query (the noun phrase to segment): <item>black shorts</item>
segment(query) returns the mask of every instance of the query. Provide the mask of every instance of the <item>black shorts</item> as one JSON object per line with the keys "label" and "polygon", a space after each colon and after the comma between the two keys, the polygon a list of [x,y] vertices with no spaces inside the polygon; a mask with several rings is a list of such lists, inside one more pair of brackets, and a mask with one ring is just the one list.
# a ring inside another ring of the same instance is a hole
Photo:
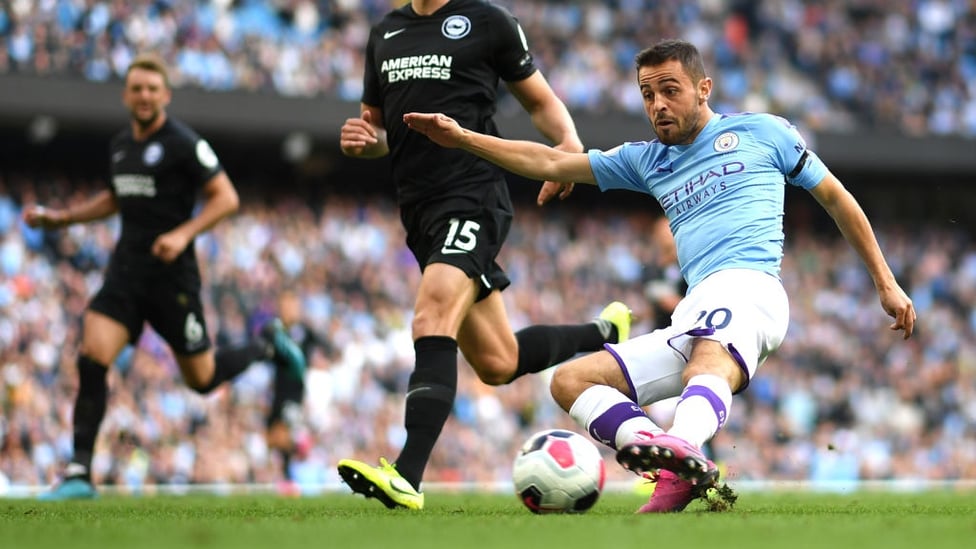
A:
{"label": "black shorts", "polygon": [[499,192],[493,185],[485,184],[481,195],[452,196],[401,206],[401,220],[407,234],[407,244],[417,260],[422,272],[430,263],[446,263],[459,268],[471,278],[479,280],[479,293],[476,300],[482,300],[494,290],[503,290],[512,283],[496,260],[511,227],[513,211],[507,192]]}
{"label": "black shorts", "polygon": [[266,419],[266,427],[270,427],[276,423],[283,422],[289,425],[293,424],[297,419],[301,417],[305,388],[303,380],[297,379],[289,372],[282,368],[276,368],[274,379],[275,387],[269,414]]}
{"label": "black shorts", "polygon": [[92,300],[89,309],[105,315],[123,324],[129,332],[130,343],[137,343],[146,321],[167,342],[176,355],[193,355],[205,351],[211,347],[211,341],[206,326],[200,294],[199,276],[194,273],[175,273],[138,276],[124,273],[119,269],[109,268],[102,287]]}

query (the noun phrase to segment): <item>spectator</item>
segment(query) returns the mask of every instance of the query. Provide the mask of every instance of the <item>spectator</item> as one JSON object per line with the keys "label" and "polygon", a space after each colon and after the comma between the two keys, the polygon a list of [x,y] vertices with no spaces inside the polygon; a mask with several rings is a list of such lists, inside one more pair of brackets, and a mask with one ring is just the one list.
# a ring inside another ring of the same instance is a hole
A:
{"label": "spectator", "polygon": [[[640,100],[632,90],[631,61],[643,36],[680,37],[698,44],[722,85],[711,98],[719,111],[773,111],[811,129],[849,130],[858,127],[916,135],[957,135],[976,138],[976,56],[971,45],[976,20],[973,3],[897,0],[883,5],[869,2],[681,2],[677,0],[636,0],[618,3],[499,0],[519,18],[555,91],[573,112],[640,111]],[[294,96],[329,95],[356,102],[361,96],[362,54],[370,25],[390,8],[387,0],[265,2],[261,0],[146,3],[93,1],[87,10],[68,0],[46,2],[13,2],[0,17],[0,72],[74,76],[98,81],[122,77],[129,60],[145,49],[161,53],[175,68],[174,83],[215,91],[242,90]]]}
{"label": "spectator", "polygon": [[[809,480],[825,471],[824,444],[835,445],[833,463],[854,463],[860,480],[927,478],[947,481],[976,478],[976,331],[971,304],[976,300],[976,249],[964,233],[923,225],[905,232],[896,218],[875,218],[875,227],[897,276],[906,284],[928,328],[913,335],[913,346],[889,346],[878,335],[886,321],[875,314],[873,288],[842,240],[823,237],[811,223],[791,228],[782,271],[783,282],[793,299],[790,337],[736,404],[738,412],[716,438],[717,457],[733,480]],[[280,289],[291,286],[301,296],[310,326],[343,346],[310,357],[306,399],[296,428],[309,433],[312,444],[295,465],[297,483],[338,482],[334,464],[342,455],[387,455],[402,445],[402,391],[413,364],[410,330],[411,291],[418,283],[393,206],[378,197],[363,200],[330,195],[321,203],[283,199],[280,206],[246,201],[248,190],[240,212],[199,243],[206,301],[223,304],[208,321],[215,327],[235,309],[246,323],[257,322]],[[76,389],[73,360],[80,336],[77,325],[91,287],[98,287],[116,223],[80,225],[32,245],[22,224],[12,224],[0,239],[20,257],[16,271],[0,271],[0,466],[14,491],[50,483],[71,452],[70,400]],[[261,364],[216,394],[204,398],[179,384],[176,363],[157,334],[146,331],[123,368],[112,368],[110,414],[98,437],[93,473],[99,479],[140,470],[110,450],[124,431],[149,458],[145,483],[211,483],[231,478],[224,472],[197,466],[214,452],[235,457],[235,479],[269,483],[281,473],[261,441],[274,372]],[[638,241],[649,232],[653,218],[608,210],[580,215],[568,207],[544,213],[524,207],[512,231],[505,261],[514,280],[507,303],[515,329],[549,318],[579,318],[597,314],[590,306],[622,295],[649,324],[650,308],[640,307],[646,278],[621,281],[609,262],[592,260],[607,253],[607,241]],[[462,366],[457,407],[428,466],[428,481],[508,481],[510,463],[496,456],[514,456],[521,441],[537,429],[573,427],[550,399],[545,378],[488,391]],[[34,202],[53,204],[98,185],[91,181],[5,173],[5,193],[17,209]],[[300,271],[282,270],[276,250],[284,245],[296,249],[306,263]],[[617,251],[646,266],[653,258],[627,248]],[[234,434],[208,443],[206,432],[232,430]],[[610,480],[633,478],[609,467]],[[586,287],[586,300],[565,299]],[[480,436],[496,429],[506,436]]]}

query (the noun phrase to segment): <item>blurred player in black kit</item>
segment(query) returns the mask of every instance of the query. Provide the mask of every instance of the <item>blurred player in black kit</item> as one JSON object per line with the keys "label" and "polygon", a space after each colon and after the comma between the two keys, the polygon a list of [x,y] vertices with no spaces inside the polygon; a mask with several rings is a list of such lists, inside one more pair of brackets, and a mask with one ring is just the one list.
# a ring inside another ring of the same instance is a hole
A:
{"label": "blurred player in black kit", "polygon": [[[275,371],[273,395],[266,424],[266,438],[268,446],[280,454],[284,482],[278,484],[278,491],[283,495],[300,495],[300,487],[295,483],[290,466],[294,455],[299,454],[304,441],[300,439],[302,435],[299,428],[303,412],[305,389],[304,378],[292,375],[287,368],[276,367]],[[277,314],[287,334],[300,348],[306,359],[311,357],[316,347],[327,355],[332,355],[335,350],[329,341],[321,337],[304,319],[300,296],[293,290],[283,290],[278,297],[278,309]]]}
{"label": "blurred player in black kit", "polygon": [[[629,307],[617,301],[607,306],[595,321],[577,325],[531,326],[513,334],[500,292],[511,283],[496,260],[510,228],[514,210],[503,171],[467,152],[440,148],[407,127],[401,119],[406,112],[448,112],[466,127],[497,135],[493,118],[500,79],[529,114],[535,127],[559,149],[576,153],[584,150],[570,114],[534,64],[525,37],[515,18],[503,9],[483,0],[415,0],[387,14],[372,30],[367,45],[361,117],[348,119],[341,129],[340,144],[344,155],[370,159],[390,155],[402,223],[407,233],[407,242],[422,271],[412,326],[416,360],[405,401],[406,442],[393,464],[381,458],[378,467],[347,458],[338,463],[339,474],[354,492],[377,498],[389,508],[422,509],[425,500],[420,485],[431,451],[453,407],[457,384],[457,353],[459,349],[483,382],[493,385],[506,384],[523,375],[538,372],[566,360],[577,353],[600,350],[605,343],[627,340],[631,321]],[[572,192],[572,183],[544,182],[536,201],[541,205],[555,197],[566,198]]]}
{"label": "blurred player in black kit", "polygon": [[[73,414],[74,455],[64,471],[63,478],[43,499],[91,498],[97,495],[91,476],[91,464],[98,431],[106,410],[108,392],[107,369],[127,345],[137,343],[146,321],[170,346],[187,386],[204,395],[245,370],[254,360],[271,359],[289,369],[296,378],[304,375],[305,358],[277,320],[268,323],[259,339],[238,347],[214,351],[206,328],[201,299],[201,279],[194,247],[194,238],[237,210],[240,198],[210,145],[185,124],[167,116],[166,109],[172,96],[165,65],[154,56],[140,55],[127,68],[121,101],[130,114],[130,125],[113,138],[110,145],[111,186],[79,204],[55,210],[37,206],[25,209],[24,222],[33,227],[55,228],[102,219],[119,212],[122,229],[99,292],[94,296],[83,318],[81,349],[77,360],[79,387]],[[204,201],[195,216],[193,210],[201,193]]]}

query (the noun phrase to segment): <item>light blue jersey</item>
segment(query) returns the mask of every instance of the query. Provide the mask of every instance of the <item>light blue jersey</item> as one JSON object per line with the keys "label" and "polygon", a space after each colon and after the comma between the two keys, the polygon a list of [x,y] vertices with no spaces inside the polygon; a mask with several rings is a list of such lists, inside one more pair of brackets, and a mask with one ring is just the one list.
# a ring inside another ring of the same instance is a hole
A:
{"label": "light blue jersey", "polygon": [[682,274],[691,289],[715,271],[734,268],[760,270],[778,278],[783,252],[783,225],[785,182],[810,190],[829,173],[822,161],[811,151],[795,128],[782,118],[769,114],[745,113],[732,115],[715,114],[691,145],[664,145],[658,141],[626,143],[608,151],[591,150],[588,154],[592,170],[601,190],[626,189],[651,194],[662,205],[674,235]]}

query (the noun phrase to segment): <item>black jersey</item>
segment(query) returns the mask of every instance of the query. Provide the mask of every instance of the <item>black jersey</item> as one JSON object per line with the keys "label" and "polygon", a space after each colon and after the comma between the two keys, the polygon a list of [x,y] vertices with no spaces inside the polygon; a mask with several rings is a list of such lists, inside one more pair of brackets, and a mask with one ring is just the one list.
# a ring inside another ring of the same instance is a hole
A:
{"label": "black jersey", "polygon": [[432,15],[422,16],[415,13],[410,4],[391,12],[371,30],[366,50],[363,103],[382,109],[398,196],[401,204],[414,202],[425,197],[464,193],[465,187],[483,185],[490,181],[504,185],[503,171],[465,151],[441,148],[422,135],[412,131],[402,122],[402,115],[408,112],[442,112],[457,120],[462,127],[493,135],[499,135],[493,120],[499,80],[510,82],[523,80],[537,71],[524,36],[515,18],[504,9],[482,0],[452,0]]}
{"label": "black jersey", "polygon": [[[222,166],[208,143],[184,123],[169,117],[163,126],[144,141],[135,141],[130,127],[121,131],[110,141],[111,189],[118,204],[122,227],[114,259],[115,263],[136,269],[143,268],[158,269],[162,263],[151,256],[151,245],[157,237],[183,223],[191,217],[200,191],[204,184],[222,171]],[[196,266],[193,240],[173,264],[175,268]]]}
{"label": "black jersey", "polygon": [[330,356],[334,354],[335,350],[331,343],[331,341],[322,337],[307,323],[303,321],[289,326],[287,331],[289,335],[299,346],[306,357],[311,357],[313,352],[316,347],[320,348],[324,354]]}

